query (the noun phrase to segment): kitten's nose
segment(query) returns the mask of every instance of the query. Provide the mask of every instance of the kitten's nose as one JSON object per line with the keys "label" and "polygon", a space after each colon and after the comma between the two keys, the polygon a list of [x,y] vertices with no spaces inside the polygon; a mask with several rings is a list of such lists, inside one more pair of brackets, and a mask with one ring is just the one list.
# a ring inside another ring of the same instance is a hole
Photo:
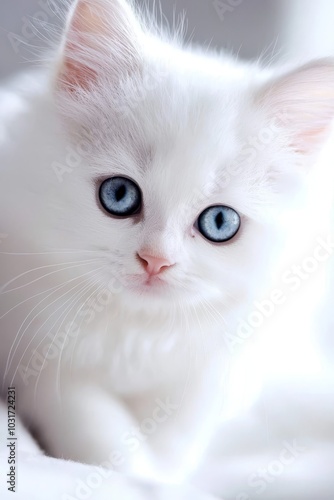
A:
{"label": "kitten's nose", "polygon": [[152,255],[145,253],[137,253],[138,257],[142,265],[147,273],[151,275],[157,275],[161,272],[167,268],[171,267],[173,264],[167,259],[163,257],[152,256]]}

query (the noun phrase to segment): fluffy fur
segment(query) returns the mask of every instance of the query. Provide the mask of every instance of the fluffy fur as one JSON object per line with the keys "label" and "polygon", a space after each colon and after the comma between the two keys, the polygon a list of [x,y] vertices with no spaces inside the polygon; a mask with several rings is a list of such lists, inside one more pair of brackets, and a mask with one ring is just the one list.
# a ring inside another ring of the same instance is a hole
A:
{"label": "fluffy fur", "polygon": [[[315,187],[328,184],[330,146],[325,150],[334,115],[334,60],[328,59],[275,71],[237,62],[223,55],[202,53],[156,36],[123,0],[78,0],[71,10],[63,40],[50,68],[21,80],[0,96],[5,131],[1,146],[2,212],[1,229],[6,236],[1,247],[2,312],[0,365],[3,388],[17,386],[20,414],[51,456],[110,467],[138,478],[183,483],[198,468],[220,420],[222,408],[227,415],[237,387],[232,376],[241,361],[231,354],[231,340],[241,319],[251,310],[256,296],[263,296],[269,277],[279,275],[278,256],[298,226],[301,240],[312,247],[313,238],[327,230],[331,190],[318,200],[322,218],[311,202]],[[134,179],[143,191],[144,213],[137,219],[116,220],[104,213],[97,199],[98,184],[105,178],[120,174]],[[209,205],[222,204],[234,207],[242,216],[241,230],[231,242],[218,245],[207,242],[193,225],[200,213]],[[171,260],[175,264],[149,287],[136,254],[144,250]],[[312,234],[304,223],[306,213],[313,225]],[[130,482],[122,498],[132,498]],[[254,386],[248,400],[257,399]],[[304,182],[309,171],[312,182]],[[134,429],[141,425],[141,437]]]}

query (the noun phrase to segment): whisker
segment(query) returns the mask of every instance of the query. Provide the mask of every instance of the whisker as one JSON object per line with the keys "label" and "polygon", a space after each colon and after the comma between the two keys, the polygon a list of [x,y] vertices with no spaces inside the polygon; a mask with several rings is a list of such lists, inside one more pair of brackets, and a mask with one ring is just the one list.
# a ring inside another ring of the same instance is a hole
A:
{"label": "whisker", "polygon": [[[70,309],[72,309],[72,305],[76,303],[78,298],[80,299],[81,297],[91,285],[86,283],[74,294],[74,298],[72,295],[62,304],[62,307],[69,303],[69,304],[57,318],[53,324],[50,328],[49,333],[53,328],[59,319],[61,319],[65,314],[65,320]],[[48,333],[40,340],[40,341],[36,347],[27,364],[28,367],[34,355],[34,352],[38,350],[38,349],[44,341]],[[43,371],[44,366],[48,353],[45,356],[42,367],[41,366],[40,371]],[[55,338],[59,331],[60,327],[58,327],[57,334],[53,337]],[[64,320],[62,320],[61,325],[62,325]],[[48,352],[51,346],[50,344]],[[51,317],[49,316],[48,320]],[[82,283],[79,284],[82,285]]]}
{"label": "whisker", "polygon": [[[62,348],[61,349],[61,353],[58,359],[57,372],[56,371],[57,391],[57,397],[60,403],[61,401],[61,363],[64,350],[65,342],[67,337],[66,337],[63,342]],[[91,298],[94,295],[100,290],[104,288],[104,284],[101,284],[101,285],[94,289],[93,291],[81,306],[79,310],[77,311],[75,316],[72,321],[71,326],[72,326],[75,321],[76,318],[84,306]],[[78,334],[77,336],[72,350],[71,363],[72,363],[73,356],[77,343],[79,336]],[[80,324],[79,325],[79,330],[82,324],[83,320],[84,319],[82,319]],[[92,305],[89,310],[90,311],[92,307]]]}
{"label": "whisker", "polygon": [[[93,295],[97,294],[100,290],[104,289],[105,285],[103,284],[100,285],[102,286],[97,287],[87,299],[85,302],[85,303],[89,301]],[[76,346],[78,340],[78,336],[77,335],[73,348],[70,363],[70,369],[71,369],[73,362],[73,358]],[[73,320],[71,326],[72,326],[76,318],[83,306],[77,312],[77,313]],[[78,326],[80,329],[83,321],[83,318]],[[89,311],[92,309],[88,309]]]}
{"label": "whisker", "polygon": [[[79,283],[56,299],[49,303],[31,319],[29,323],[25,328],[20,337],[17,343],[16,341],[22,329],[24,324],[35,309],[51,296],[53,295],[54,291],[40,301],[34,307],[28,314],[23,321],[17,333],[16,334],[9,353],[6,366],[5,375],[7,375],[9,371],[11,363],[14,358],[17,349],[25,333],[34,320],[49,307],[53,305],[57,300],[59,300],[67,294],[69,293],[80,285]],[[35,334],[35,336],[40,329],[50,317],[58,311],[61,306],[53,312],[44,322],[39,328]],[[97,271],[96,270],[91,270],[84,274],[79,277],[87,276],[89,273]],[[101,267],[97,269],[101,269],[105,266],[101,266]],[[16,343],[16,347],[14,348],[15,343]],[[12,358],[10,359],[11,354]]]}
{"label": "whisker", "polygon": [[34,298],[44,294],[52,290],[56,291],[64,287],[70,283],[71,282],[81,278],[92,271],[89,271],[89,272],[79,276],[72,278],[71,279],[64,282],[59,285],[54,286],[50,288],[37,293],[37,294],[33,295],[14,305],[14,306],[1,316],[0,315],[0,320],[2,319],[8,314],[16,308],[28,301]]}
{"label": "whisker", "polygon": [[44,255],[53,255],[68,254],[89,253],[97,253],[101,254],[106,253],[102,250],[88,250],[74,249],[71,249],[67,250],[58,250],[42,252],[0,252],[0,255],[27,256]]}
{"label": "whisker", "polygon": [[[35,310],[40,305],[46,300],[53,295],[53,293],[66,286],[72,281],[78,279],[79,279],[88,275],[95,270],[91,270],[85,273],[84,273],[77,277],[68,280],[60,286],[55,290],[54,290],[49,294],[41,299],[28,313],[21,324],[21,325],[15,336],[8,356],[6,368],[5,373],[7,373],[7,369],[9,360],[17,338],[24,324],[28,319],[29,317]],[[38,315],[38,313],[31,321],[28,326],[29,327],[32,322]]]}
{"label": "whisker", "polygon": [[[37,392],[38,384],[40,377],[45,365],[50,350],[54,344],[55,339],[56,339],[59,332],[66,319],[71,312],[75,306],[80,300],[83,295],[97,283],[100,279],[98,278],[94,283],[90,283],[82,289],[76,294],[72,303],[67,307],[62,316],[64,316],[54,336],[54,339],[50,345],[46,354],[44,358],[43,364],[38,375],[35,386],[34,395],[35,403],[37,399]],[[60,350],[60,354],[58,358],[60,360],[58,365],[57,372],[58,374],[58,368],[59,368],[65,344],[68,337],[68,332],[66,332],[66,336],[64,339],[62,346]],[[79,310],[80,311],[82,307],[88,299],[86,299],[83,304]],[[39,347],[44,340],[44,338],[39,344],[37,348]],[[78,313],[77,311],[74,320]],[[52,329],[55,324],[52,326]]]}
{"label": "whisker", "polygon": [[215,306],[210,302],[205,299],[203,299],[203,305],[205,305],[209,308],[210,308],[213,313],[217,316],[218,316],[219,320],[217,320],[220,324],[222,321],[225,327],[227,325],[227,321],[225,317],[221,314],[221,312],[217,310]]}
{"label": "whisker", "polygon": [[[65,304],[61,304],[58,308],[51,313],[35,332],[34,334],[27,345],[20,359],[16,369],[12,378],[11,384],[13,384],[18,370],[25,355],[27,351],[31,345],[41,329],[45,324],[54,314],[58,312],[61,307]],[[21,341],[23,336],[22,335],[17,345],[14,353],[12,357],[12,361],[14,359],[15,353],[17,348]],[[60,297],[54,301],[50,304],[48,305],[51,306],[57,300],[58,300],[65,296],[68,292],[66,292]],[[86,285],[78,291],[79,294],[82,290],[82,289],[91,285]],[[71,297],[64,303],[66,304],[73,297]],[[75,288],[79,285],[77,285],[71,289],[70,292]],[[42,312],[49,306],[47,306],[40,312]],[[32,358],[32,356],[29,361],[30,362]]]}
{"label": "whisker", "polygon": [[90,259],[92,260],[83,261],[79,263],[75,262],[70,263],[69,267],[65,267],[61,269],[58,269],[49,273],[43,275],[29,282],[9,290],[4,290],[7,286],[23,276],[27,275],[29,273],[40,269],[54,267],[58,265],[63,265],[61,264],[54,264],[43,266],[30,270],[26,271],[23,273],[13,278],[1,287],[1,294],[9,293],[13,291],[21,289],[34,283],[44,278],[53,274],[75,268],[85,264],[98,261],[98,259]]}

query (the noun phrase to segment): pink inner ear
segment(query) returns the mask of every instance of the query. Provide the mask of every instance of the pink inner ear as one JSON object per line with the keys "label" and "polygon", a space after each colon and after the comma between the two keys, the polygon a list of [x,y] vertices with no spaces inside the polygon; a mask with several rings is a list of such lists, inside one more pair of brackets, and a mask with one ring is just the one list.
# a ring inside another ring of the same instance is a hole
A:
{"label": "pink inner ear", "polygon": [[63,47],[62,59],[58,79],[58,86],[68,92],[73,92],[91,88],[101,76],[106,75],[116,84],[124,75],[138,70],[140,65],[139,49],[142,32],[140,25],[130,7],[124,0],[78,0],[68,25]]}
{"label": "pink inner ear", "polygon": [[306,154],[312,147],[316,147],[318,142],[320,141],[323,136],[325,136],[327,128],[323,127],[321,128],[315,128],[303,131],[298,135],[296,140],[291,144],[292,148],[298,153],[302,154]]}
{"label": "pink inner ear", "polygon": [[[66,55],[64,58],[63,64],[60,76],[61,85],[69,91],[75,91],[76,88],[87,88],[92,83],[97,80],[97,71],[72,57],[70,55]],[[78,49],[78,44],[72,42],[68,44],[66,51],[69,53],[74,52]]]}
{"label": "pink inner ear", "polygon": [[303,111],[299,110],[299,119],[295,128],[294,136],[294,140],[292,145],[295,151],[302,154],[306,154],[310,152],[315,152],[321,144],[322,142],[326,141],[327,137],[330,132],[334,117],[334,99],[332,99],[332,95],[334,96],[334,85],[333,88],[333,94],[329,95],[327,103],[322,102],[323,96],[321,93],[319,101],[311,100],[305,102],[304,107],[309,108],[313,112],[304,115]]}
{"label": "pink inner ear", "polygon": [[99,49],[102,50],[102,46],[100,40],[106,30],[106,26],[105,19],[107,14],[101,6],[97,4],[92,6],[87,0],[80,0],[77,5],[68,29],[67,38],[65,42],[64,57],[60,74],[61,85],[65,87],[67,90],[72,91],[77,87],[86,88],[97,79],[97,70],[92,68],[98,65],[98,60],[94,60],[93,55],[97,58]]}
{"label": "pink inner ear", "polygon": [[315,153],[326,139],[334,119],[334,59],[323,59],[308,64],[282,77],[268,85],[265,93],[261,95],[261,99],[270,114],[278,113],[284,110],[288,119],[281,125],[287,131],[291,148],[297,153],[305,155]]}

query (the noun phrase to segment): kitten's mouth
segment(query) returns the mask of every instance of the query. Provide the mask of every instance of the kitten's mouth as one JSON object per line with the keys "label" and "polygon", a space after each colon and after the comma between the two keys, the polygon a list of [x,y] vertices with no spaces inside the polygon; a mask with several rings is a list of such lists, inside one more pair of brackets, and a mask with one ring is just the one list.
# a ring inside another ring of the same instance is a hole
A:
{"label": "kitten's mouth", "polygon": [[157,284],[162,284],[163,282],[159,277],[155,276],[149,276],[145,279],[144,284],[146,286],[153,286]]}
{"label": "kitten's mouth", "polygon": [[167,282],[158,276],[153,276],[133,275],[128,277],[128,284],[129,288],[135,291],[143,292],[147,292],[161,290],[165,289],[169,286]]}

